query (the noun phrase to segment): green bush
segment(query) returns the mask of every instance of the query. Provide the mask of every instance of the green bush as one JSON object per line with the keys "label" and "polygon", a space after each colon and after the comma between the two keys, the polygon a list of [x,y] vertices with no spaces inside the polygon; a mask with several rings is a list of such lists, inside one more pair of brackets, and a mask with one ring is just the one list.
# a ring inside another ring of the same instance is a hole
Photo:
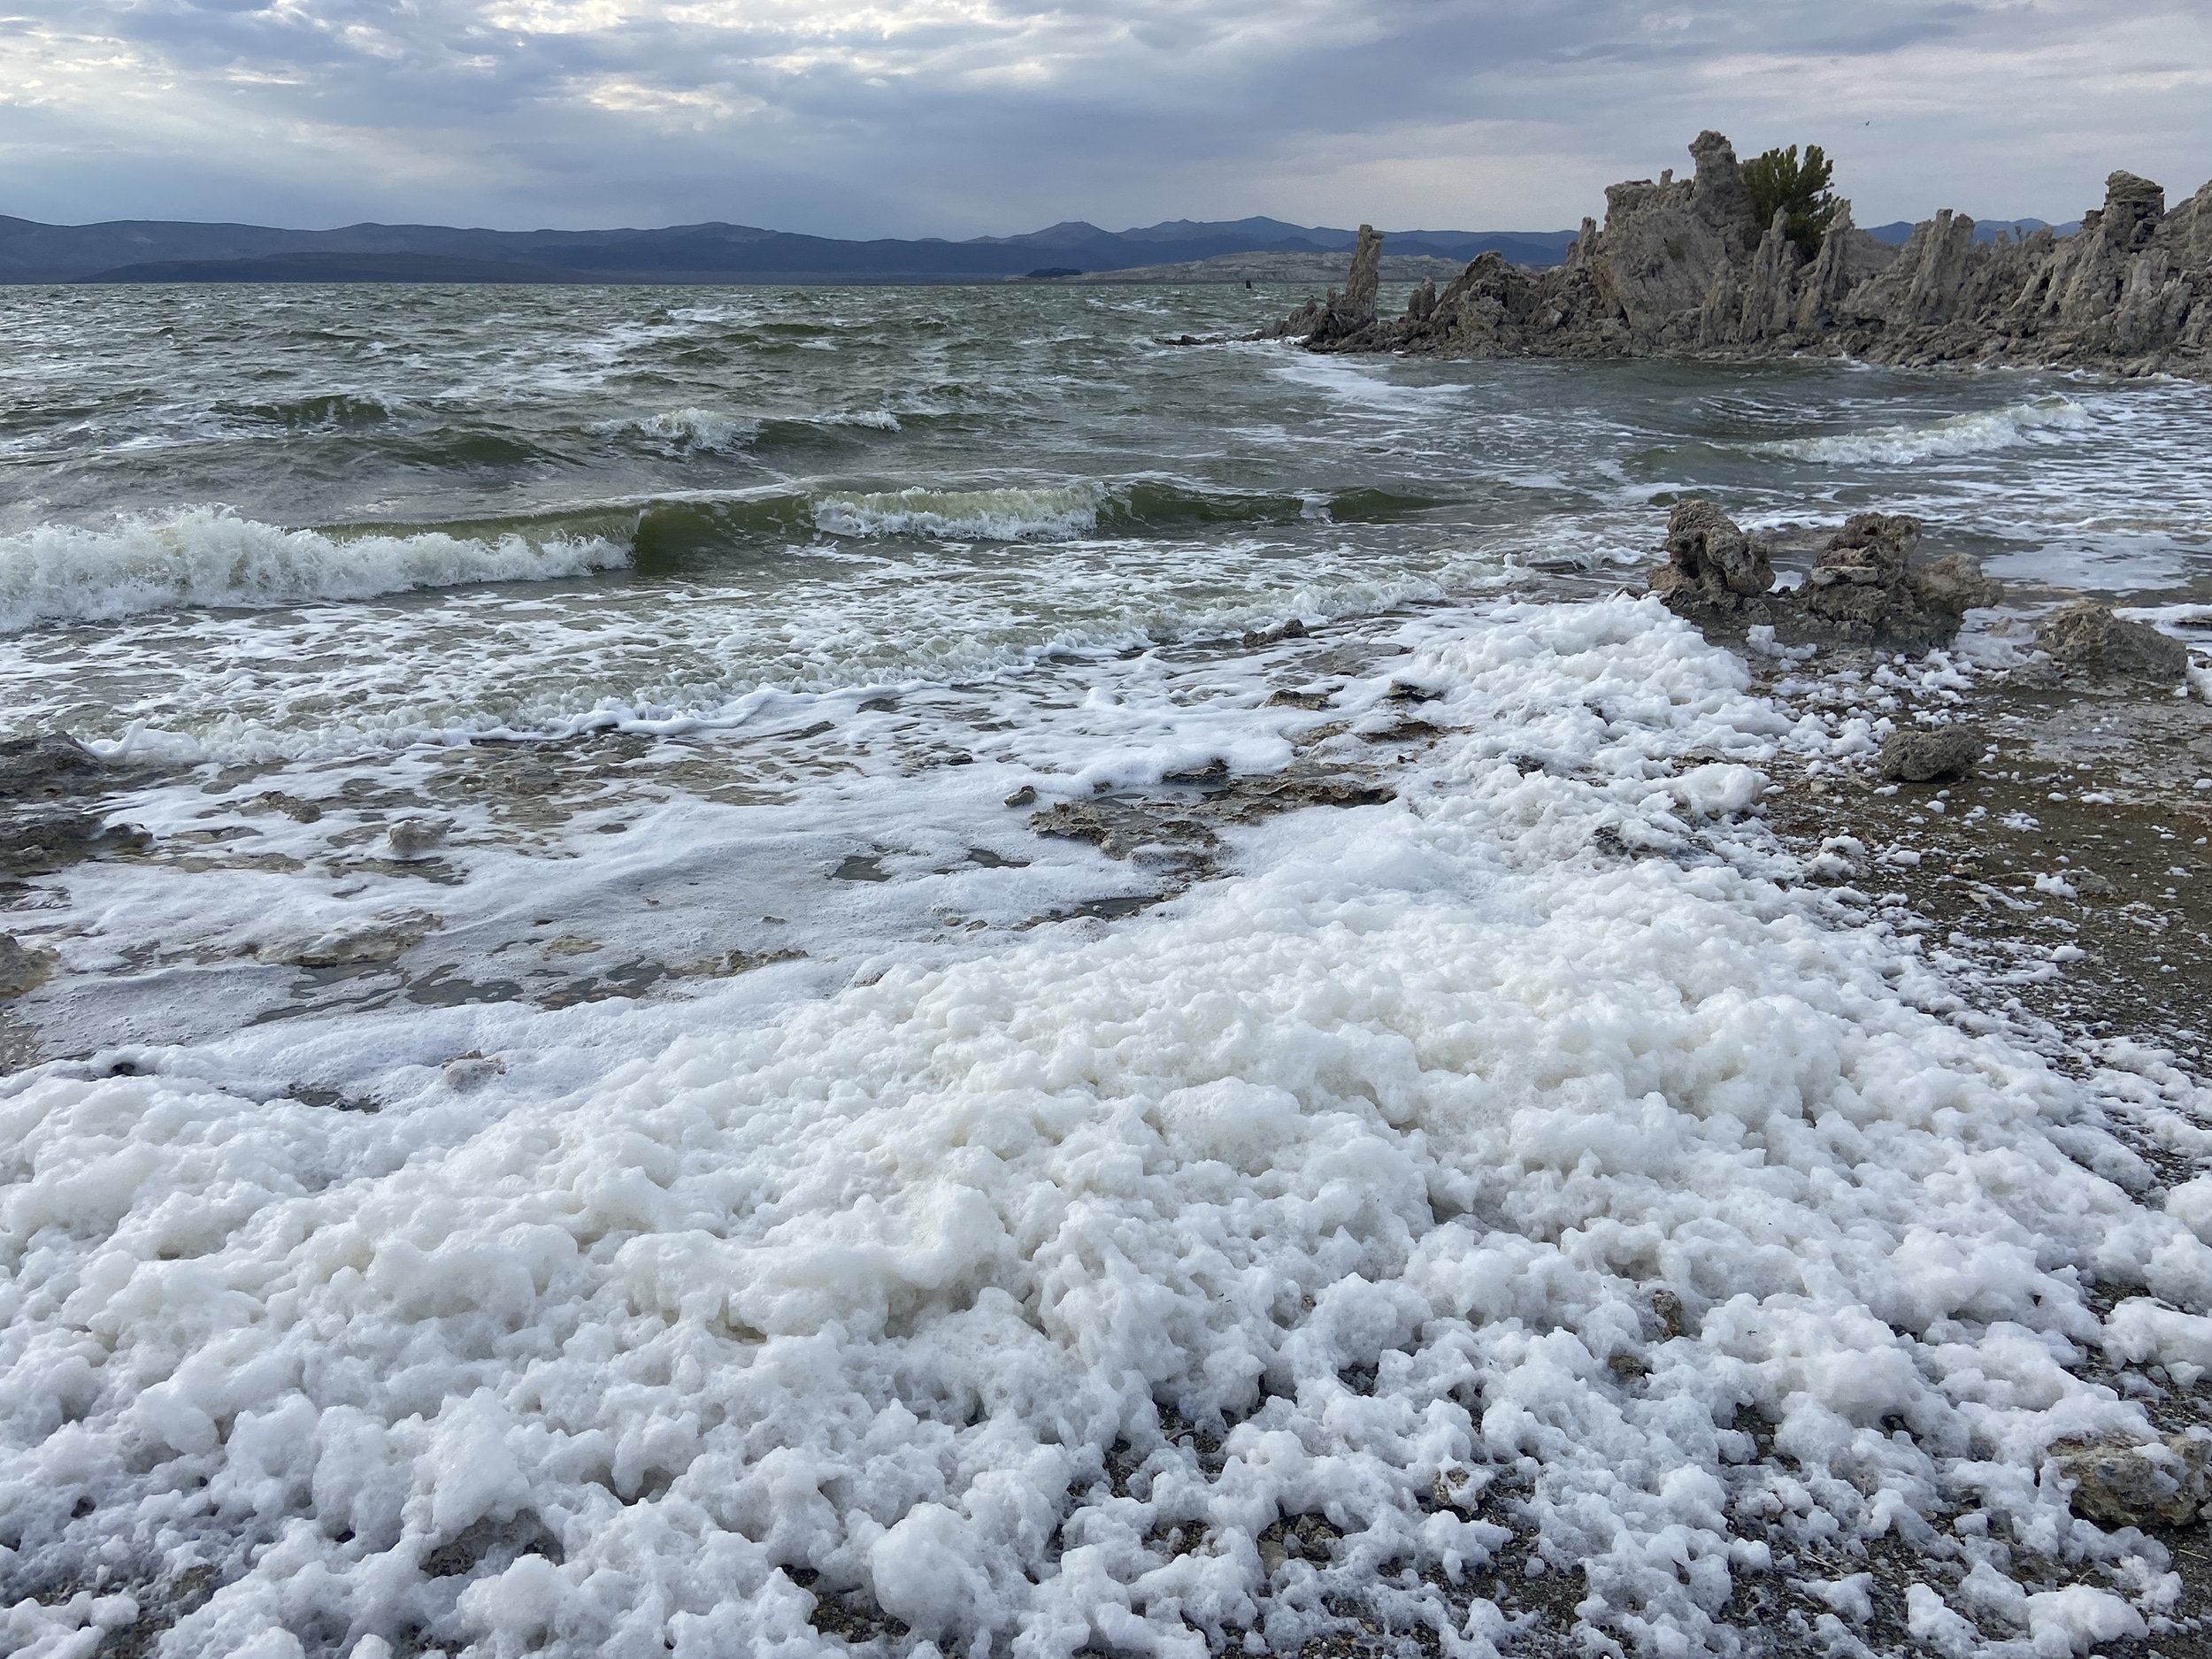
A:
{"label": "green bush", "polygon": [[1778,209],[1786,211],[1785,232],[1809,257],[1816,254],[1840,204],[1829,188],[1833,166],[1818,145],[1807,145],[1801,163],[1798,147],[1793,144],[1786,149],[1773,149],[1743,165],[1742,175],[1751,195],[1755,232],[1763,235]]}

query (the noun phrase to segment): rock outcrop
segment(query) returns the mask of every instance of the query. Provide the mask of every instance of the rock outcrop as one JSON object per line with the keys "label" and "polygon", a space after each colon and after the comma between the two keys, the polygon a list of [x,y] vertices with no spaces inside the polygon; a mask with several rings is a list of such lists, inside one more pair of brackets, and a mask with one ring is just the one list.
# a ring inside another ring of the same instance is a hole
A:
{"label": "rock outcrop", "polygon": [[[1672,356],[1740,358],[1810,353],[1899,364],[2067,365],[2212,378],[2212,182],[2170,211],[2160,186],[2126,171],[2109,175],[2105,201],[2064,239],[2047,231],[1977,243],[1973,220],[1947,210],[1916,227],[1901,250],[1857,229],[1844,202],[1811,258],[1786,234],[1782,218],[1758,225],[1740,165],[1726,138],[1709,130],[1690,145],[1694,173],[1609,186],[1603,228],[1589,219],[1562,266],[1544,271],[1512,266],[1494,252],[1477,258],[1440,292],[1419,291],[1401,318],[1379,320],[1356,300],[1359,265],[1343,296],[1312,302],[1252,337],[1302,339],[1312,350],[1412,352],[1465,357]],[[1373,266],[1381,241],[1363,227],[1360,257]]]}
{"label": "rock outcrop", "polygon": [[1795,589],[1777,589],[1769,552],[1710,503],[1693,498],[1673,506],[1664,543],[1668,561],[1651,571],[1647,587],[1677,613],[1723,631],[1770,626],[1781,641],[1860,645],[1878,649],[1920,652],[1947,645],[1955,638],[1967,610],[1995,603],[1999,593],[1970,556],[1956,553],[1922,566],[1911,561],[1922,526],[1909,515],[1855,514],[1818,549],[1803,583]]}
{"label": "rock outcrop", "polygon": [[[1254,338],[1301,338],[1316,349],[1334,346],[1356,349],[1350,342],[1368,340],[1375,334],[1378,325],[1377,303],[1380,275],[1383,236],[1370,225],[1362,223],[1344,290],[1330,289],[1326,301],[1310,300],[1281,321],[1263,330]],[[1433,296],[1432,283],[1425,278],[1423,286]]]}

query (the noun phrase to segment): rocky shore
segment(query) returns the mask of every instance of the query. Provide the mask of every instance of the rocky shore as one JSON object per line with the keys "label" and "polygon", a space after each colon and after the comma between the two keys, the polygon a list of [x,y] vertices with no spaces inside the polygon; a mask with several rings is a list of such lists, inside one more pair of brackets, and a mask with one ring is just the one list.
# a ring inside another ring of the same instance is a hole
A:
{"label": "rocky shore", "polygon": [[[1906,941],[1936,972],[1900,991],[1961,1031],[2001,1030],[2070,1071],[2092,1064],[2139,1094],[2105,1102],[2106,1119],[2054,1126],[2061,1147],[2150,1206],[2195,1185],[2204,1134],[2174,1102],[2206,1065],[2212,974],[2212,706],[2182,644],[2097,604],[2069,605],[1983,648],[1995,589],[1968,555],[1921,559],[1922,525],[1903,513],[1863,513],[1809,546],[1743,528],[1709,501],[1673,503],[1647,588],[1749,664],[1755,686],[1792,722],[1809,718],[1863,740],[1818,761],[1778,754],[1749,799],[1685,813],[1681,842],[1632,845],[1601,829],[1589,847],[1618,876],[1653,858],[1701,869],[1786,852],[1805,902],[1841,927],[1869,927]],[[15,1007],[69,972],[49,948],[52,878],[114,862],[162,861],[201,880],[242,856],[254,827],[330,835],[349,874],[404,875],[450,916],[395,909],[354,928],[272,939],[255,966],[324,995],[431,1000],[453,994],[467,860],[495,826],[552,829],[583,810],[634,817],[651,787],[733,788],[727,755],[612,733],[571,743],[476,746],[441,757],[412,789],[334,775],[190,774],[204,819],[150,837],[132,824],[155,780],[54,733],[0,747],[0,848],[23,874],[0,888],[24,935],[0,966],[29,976]],[[1001,863],[1084,842],[1141,879],[1129,895],[1010,926],[1067,921],[1097,929],[1232,869],[1234,833],[1303,805],[1357,806],[1390,799],[1469,713],[1355,626],[1290,621],[1213,642],[1212,657],[1268,652],[1263,707],[1299,712],[1279,770],[1248,773],[1219,758],[1147,780],[1045,799],[1032,784],[1004,795]],[[1947,1605],[1978,1608],[1986,1633],[2036,1628],[2027,1601],[2118,1584],[2101,1564],[2024,1532],[2010,1536],[2003,1576],[1978,1566],[1985,1540],[1956,1514],[1862,1539],[1796,1540],[1747,1508],[1733,1525],[1781,1557],[1773,1571],[1743,1572],[1716,1624],[1753,1654],[1897,1652],[1972,1628]],[[2157,1440],[2062,1438],[2047,1449],[2055,1502],[2170,1564],[2180,1578],[2157,1625],[2096,1647],[2114,1659],[2202,1655],[2211,1621],[2212,1377],[2085,1344],[2073,1373],[2143,1406]],[[1507,1652],[1550,1659],[1582,1652],[1592,1570],[1545,1557],[1545,1502],[1530,1461],[1440,1466],[1421,1510],[1483,1523],[1495,1544],[1479,1570],[1424,1569],[1421,1581],[1461,1618],[1486,1596],[1514,1623]],[[588,964],[598,947],[572,926],[521,913],[495,952],[512,980],[460,989],[561,1008],[643,993],[656,981],[604,968],[593,983],[529,983],[525,953]],[[495,1581],[525,1547],[550,1554],[558,1540],[526,1518],[508,1533],[488,1523],[424,1555],[428,1582]],[[812,1630],[856,1642],[902,1640],[907,1629],[871,1592],[796,1568]],[[1283,1514],[1253,1538],[1265,1570],[1356,1560],[1362,1529],[1319,1510]],[[1659,1354],[1685,1330],[1682,1301],[1661,1287],[1632,1342],[1603,1361],[1605,1386],[1632,1400],[1667,1386]],[[219,1587],[212,1568],[142,1588],[111,1646],[148,1646]],[[427,1110],[503,1089],[533,1057],[490,1040],[442,1064]],[[620,879],[641,904],[697,910],[700,866],[649,860]],[[1406,1643],[1369,1618],[1363,1626],[1275,1649],[1309,1659],[1379,1659]],[[69,1071],[87,1081],[175,1068],[178,1050],[111,1044]],[[1226,1461],[1222,1433],[1162,1408],[1161,1432],[1217,1478]],[[1749,1467],[1796,1458],[1778,1421],[1748,1409],[1735,1418]],[[898,857],[885,850],[812,871],[816,888],[884,887]],[[663,977],[700,979],[809,970],[805,958],[759,950]],[[1107,1448],[1102,1473],[1125,1502],[1146,1460],[1125,1440]],[[365,1118],[385,1109],[377,1098],[288,1087],[285,1096]],[[1563,774],[1572,761],[1517,749],[1502,757],[1522,774]],[[883,970],[858,957],[818,970],[865,987]],[[2117,1283],[2089,1287],[2100,1314],[2124,1291]],[[15,1015],[32,1062],[36,1010]],[[948,933],[986,925],[964,915],[938,918]],[[975,771],[965,753],[933,772]],[[66,810],[82,832],[48,828]]]}
{"label": "rocky shore", "polygon": [[2131,375],[2212,376],[2212,182],[2170,211],[2162,186],[2124,170],[2109,175],[2105,200],[2064,238],[2046,230],[1978,243],[1973,219],[1947,210],[1917,225],[1901,250],[1855,227],[1845,201],[1810,253],[1791,234],[1783,212],[1760,224],[1742,166],[1727,138],[1708,130],[1691,143],[1694,173],[1609,186],[1604,227],[1587,218],[1563,266],[1542,271],[1511,265],[1495,253],[1480,256],[1440,290],[1425,281],[1398,319],[1379,317],[1374,302],[1383,239],[1365,227],[1345,287],[1259,330],[1251,339],[1298,339],[1316,351],[1414,353],[1465,358],[1672,357],[1736,360],[1809,354],[1887,364],[2090,367]]}

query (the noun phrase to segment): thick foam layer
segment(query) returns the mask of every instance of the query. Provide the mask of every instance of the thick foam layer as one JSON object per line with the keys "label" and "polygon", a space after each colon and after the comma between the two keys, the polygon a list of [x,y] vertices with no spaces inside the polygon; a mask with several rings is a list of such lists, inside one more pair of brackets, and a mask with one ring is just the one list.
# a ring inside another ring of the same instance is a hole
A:
{"label": "thick foam layer", "polygon": [[0,539],[0,630],[17,631],[42,621],[104,619],[190,606],[263,608],[488,582],[550,580],[620,566],[626,551],[603,540],[530,541],[517,534],[488,541],[437,533],[337,539],[310,530],[287,530],[214,508],[193,508],[155,518],[128,518],[108,531],[52,525]]}
{"label": "thick foam layer", "polygon": [[[2093,1169],[2133,1179],[2132,1158],[2100,1127],[2108,1089],[2203,1118],[2212,1105],[2158,1069],[2078,1082],[2002,1041],[1947,1024],[1947,993],[1906,946],[1777,884],[1792,868],[1741,815],[1776,745],[1811,739],[1749,692],[1743,665],[1650,603],[1502,609],[1397,660],[1448,739],[1392,805],[1286,818],[1240,843],[1244,874],[1104,936],[1057,933],[942,969],[896,965],[768,1029],[718,1022],[551,1104],[430,1086],[365,1115],[228,1092],[219,1056],[173,1056],[158,1076],[37,1078],[0,1103],[0,1244],[6,1565],[23,1583],[90,1583],[94,1562],[152,1562],[135,1586],[157,1605],[162,1563],[206,1562],[218,1587],[164,1639],[170,1655],[483,1642],[488,1651],[828,1654],[811,1598],[854,1592],[946,1647],[998,1642],[1032,1659],[1104,1646],[1195,1658],[1248,1628],[1292,1651],[1348,1600],[1469,1656],[1493,1654],[1501,1609],[1423,1581],[1491,1563],[1508,1535],[1471,1511],[1499,1482],[1520,1492],[1543,1560],[1587,1575],[1582,1615],[1624,1647],[1698,1651],[1736,1585],[1777,1570],[1777,1551],[1886,1537],[1964,1554],[2001,1587],[2010,1541],[2038,1559],[2107,1562],[2116,1592],[2078,1586],[2083,1620],[2118,1629],[2173,1593],[2150,1546],[2077,1522],[2038,1469],[2060,1435],[2148,1436],[2143,1409],[2068,1371],[2095,1342],[2188,1363],[2211,1339],[2212,1248]],[[1310,1513],[1344,1538],[1324,1555],[1263,1553],[1277,1520]],[[15,1613],[26,1645],[92,1620],[91,1596]],[[2080,1275],[2168,1302],[2123,1301],[2107,1325],[2082,1293]]]}

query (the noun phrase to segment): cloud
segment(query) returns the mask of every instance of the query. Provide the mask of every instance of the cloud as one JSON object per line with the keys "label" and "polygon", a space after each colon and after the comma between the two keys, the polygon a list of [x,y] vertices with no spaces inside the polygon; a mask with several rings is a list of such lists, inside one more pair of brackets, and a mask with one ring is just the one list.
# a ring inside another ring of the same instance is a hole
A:
{"label": "cloud", "polygon": [[30,12],[0,20],[0,143],[16,193],[0,209],[34,218],[220,217],[324,224],[372,217],[527,226],[736,220],[833,234],[999,234],[1075,216],[1112,225],[1261,212],[1311,222],[1517,228],[1566,227],[1600,208],[1602,183],[1680,164],[1691,134],[1717,126],[1749,151],[1782,141],[1826,144],[1863,223],[1947,206],[2068,217],[2095,199],[2104,170],[2124,165],[2187,190],[2212,148],[2212,26],[2194,0],[2154,0],[2124,16],[2075,0],[1710,5],[1575,0],[1539,7],[1498,0],[37,0]]}

